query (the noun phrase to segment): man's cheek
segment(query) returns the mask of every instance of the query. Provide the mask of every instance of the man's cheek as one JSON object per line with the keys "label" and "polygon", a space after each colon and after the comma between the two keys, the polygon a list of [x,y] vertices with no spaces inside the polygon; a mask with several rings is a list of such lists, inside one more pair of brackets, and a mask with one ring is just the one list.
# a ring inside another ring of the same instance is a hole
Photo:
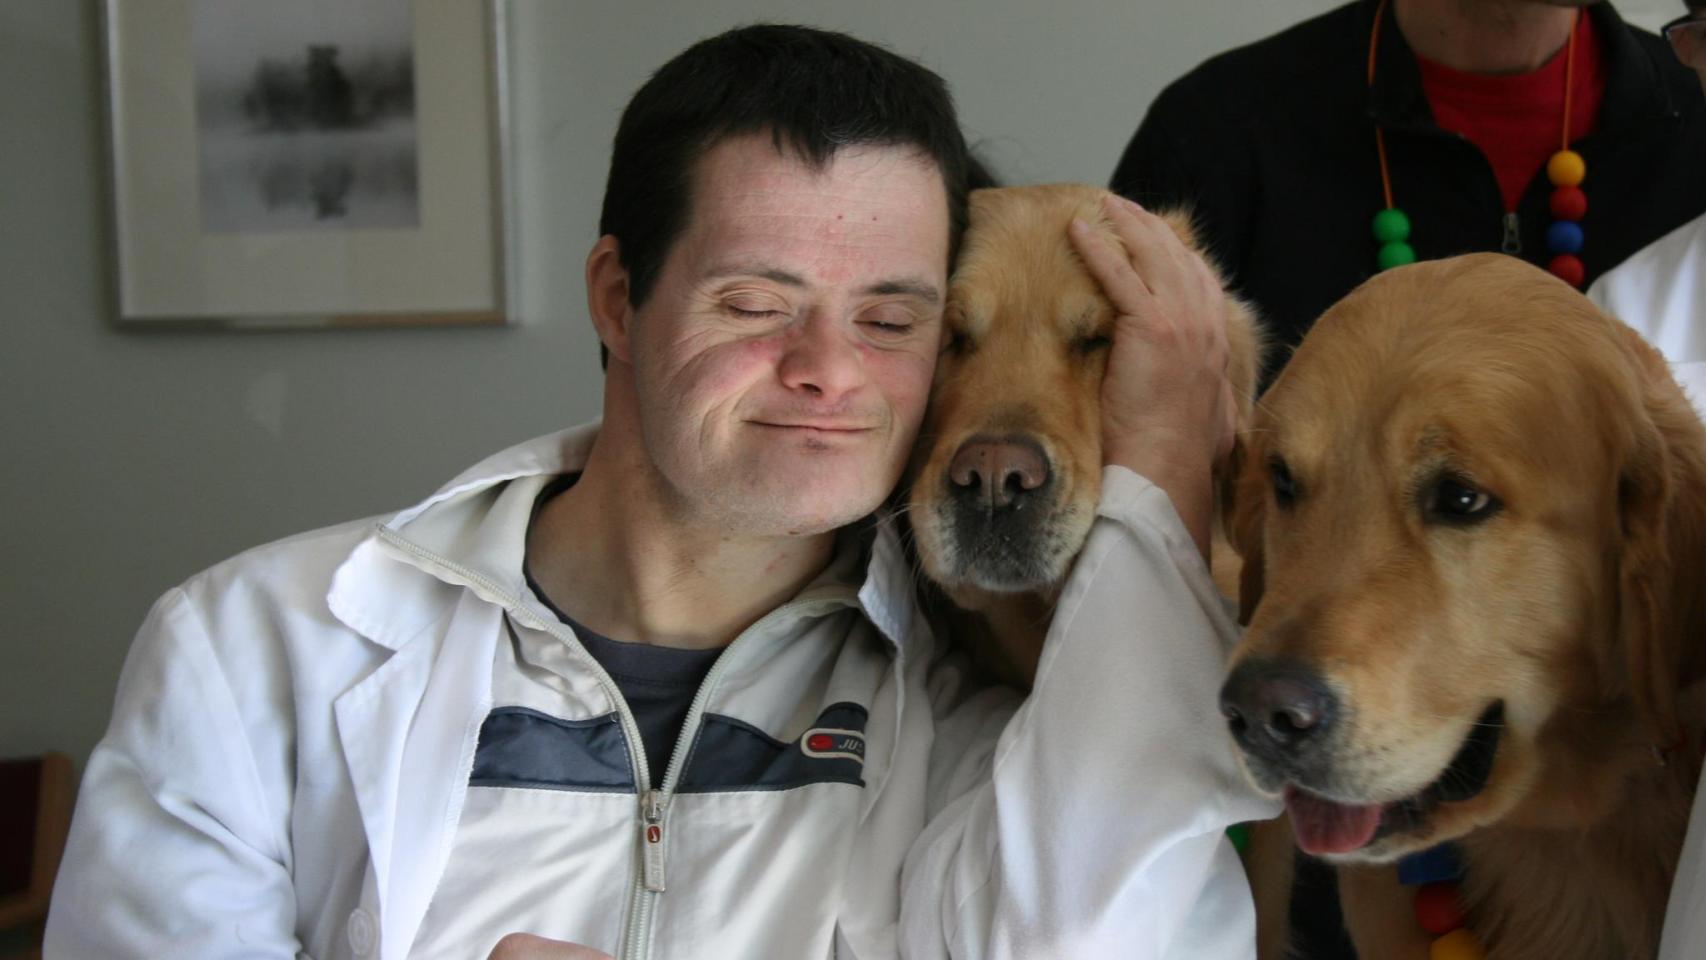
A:
{"label": "man's cheek", "polygon": [[935,364],[933,350],[929,356],[921,352],[892,357],[881,371],[879,378],[897,420],[909,432],[915,432],[923,417],[928,401]]}
{"label": "man's cheek", "polygon": [[681,401],[702,409],[712,409],[736,402],[741,395],[775,368],[780,352],[779,338],[772,337],[722,344],[699,353],[682,364],[672,378],[671,389]]}

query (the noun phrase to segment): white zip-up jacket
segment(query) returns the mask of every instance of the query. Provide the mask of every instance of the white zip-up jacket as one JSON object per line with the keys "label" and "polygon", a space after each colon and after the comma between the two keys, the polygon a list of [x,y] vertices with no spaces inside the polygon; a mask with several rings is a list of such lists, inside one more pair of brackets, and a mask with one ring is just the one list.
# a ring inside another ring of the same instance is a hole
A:
{"label": "white zip-up jacket", "polygon": [[[1063,593],[1032,696],[972,686],[917,613],[910,572],[890,523],[878,523],[860,588],[819,582],[742,634],[719,659],[696,699],[664,784],[650,785],[635,727],[608,677],[523,584],[522,553],[531,499],[546,478],[581,467],[594,431],[583,427],[508,450],[478,465],[419,505],[386,520],[333,527],[244,553],[168,592],[150,613],[125,664],[109,730],[90,758],[48,922],[47,958],[406,958],[434,901],[470,795],[495,782],[505,791],[550,790],[575,862],[573,896],[555,901],[552,933],[629,957],[1030,957],[1243,958],[1253,956],[1253,907],[1225,826],[1274,813],[1243,784],[1215,705],[1224,657],[1237,627],[1164,493],[1132,472],[1109,467],[1098,521]],[[584,672],[550,711],[492,711],[493,659],[507,630],[545,631]],[[513,850],[517,869],[550,869],[551,859]],[[540,932],[519,902],[514,929]],[[627,770],[604,761],[620,745]]]}

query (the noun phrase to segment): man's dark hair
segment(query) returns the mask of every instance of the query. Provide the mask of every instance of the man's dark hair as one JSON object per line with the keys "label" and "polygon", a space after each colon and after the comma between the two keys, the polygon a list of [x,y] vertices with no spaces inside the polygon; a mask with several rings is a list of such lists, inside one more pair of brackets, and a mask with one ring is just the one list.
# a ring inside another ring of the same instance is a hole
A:
{"label": "man's dark hair", "polygon": [[856,144],[913,147],[939,167],[949,199],[950,259],[955,255],[964,226],[970,162],[952,99],[942,79],[929,69],[880,47],[840,33],[799,26],[760,24],[735,29],[699,42],[663,65],[635,94],[622,115],[615,140],[599,226],[600,235],[615,235],[629,278],[628,299],[635,308],[645,304],[671,246],[685,228],[691,205],[692,173],[699,158],[719,141],[734,136],[768,131],[779,151],[790,150],[813,169],[825,168],[838,149]]}

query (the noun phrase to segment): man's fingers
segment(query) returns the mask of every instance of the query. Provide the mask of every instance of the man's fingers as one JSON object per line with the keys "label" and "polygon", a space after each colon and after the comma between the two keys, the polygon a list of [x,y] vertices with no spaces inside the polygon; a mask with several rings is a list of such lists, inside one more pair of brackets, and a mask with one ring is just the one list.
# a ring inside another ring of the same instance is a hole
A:
{"label": "man's fingers", "polygon": [[1145,210],[1133,202],[1113,194],[1103,197],[1103,208],[1115,231],[1125,245],[1128,263],[1156,296],[1168,296],[1189,288],[1189,279],[1195,258],[1165,220]]}
{"label": "man's fingers", "polygon": [[1152,296],[1149,288],[1133,268],[1125,253],[1115,242],[1100,234],[1084,220],[1075,217],[1069,229],[1069,236],[1089,270],[1113,305],[1117,313],[1131,315],[1139,313]]}
{"label": "man's fingers", "polygon": [[548,939],[530,934],[517,932],[506,935],[494,947],[486,960],[612,960],[609,954],[582,945]]}

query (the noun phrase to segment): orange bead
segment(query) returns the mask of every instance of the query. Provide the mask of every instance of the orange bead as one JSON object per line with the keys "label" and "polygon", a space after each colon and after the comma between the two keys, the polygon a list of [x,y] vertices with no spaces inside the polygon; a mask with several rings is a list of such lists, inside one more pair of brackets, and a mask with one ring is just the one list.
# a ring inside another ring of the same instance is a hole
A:
{"label": "orange bead", "polygon": [[1547,173],[1552,184],[1559,187],[1578,186],[1585,179],[1585,161],[1580,154],[1572,150],[1562,150],[1553,154],[1547,163]]}
{"label": "orange bead", "polygon": [[1430,948],[1430,960],[1485,960],[1486,952],[1479,940],[1468,929],[1459,929],[1443,936],[1433,942]]}
{"label": "orange bead", "polygon": [[1416,919],[1423,929],[1436,936],[1450,932],[1464,926],[1464,915],[1455,884],[1447,883],[1431,883],[1417,889],[1414,901]]}

